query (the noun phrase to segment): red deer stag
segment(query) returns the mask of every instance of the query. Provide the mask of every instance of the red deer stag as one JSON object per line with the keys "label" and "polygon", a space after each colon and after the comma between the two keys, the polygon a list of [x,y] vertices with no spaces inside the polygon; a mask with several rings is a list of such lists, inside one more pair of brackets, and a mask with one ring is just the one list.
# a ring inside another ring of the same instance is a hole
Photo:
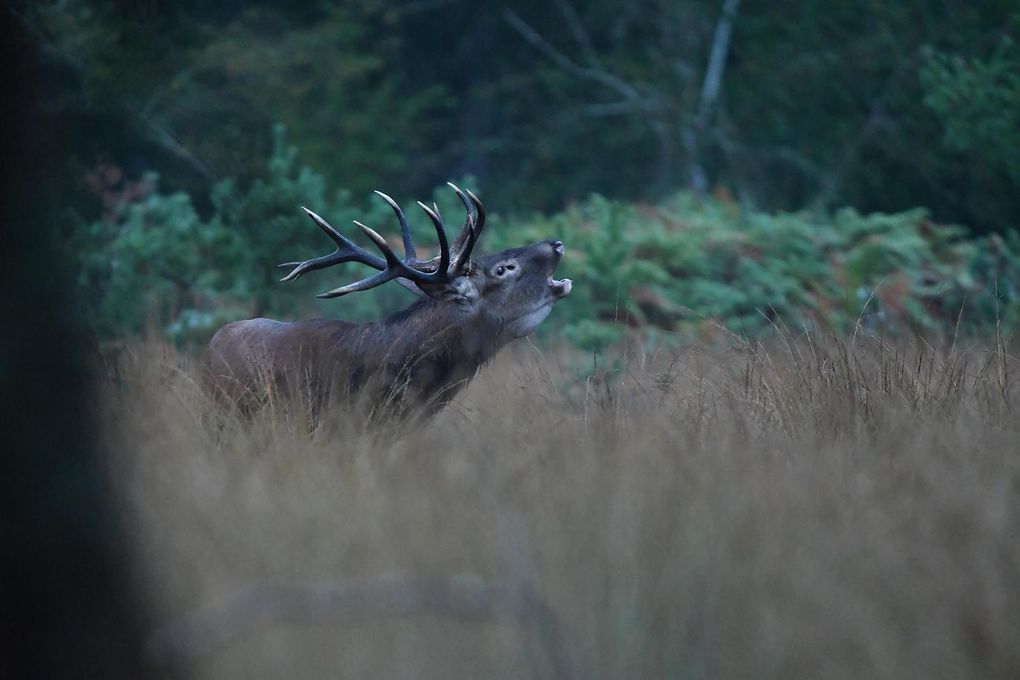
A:
{"label": "red deer stag", "polygon": [[331,298],[366,290],[394,280],[422,296],[421,300],[384,320],[362,324],[323,319],[283,322],[262,318],[233,322],[221,328],[211,340],[207,357],[208,375],[216,392],[246,410],[275,390],[301,389],[317,412],[328,398],[359,396],[374,410],[400,414],[414,404],[429,414],[447,403],[496,352],[511,340],[528,335],[546,318],[555,302],[571,293],[572,281],[551,277],[565,250],[561,241],[552,239],[473,259],[471,255],[484,227],[485,211],[480,199],[450,184],[468,212],[461,232],[450,246],[439,210],[417,203],[434,224],[440,254],[430,259],[418,259],[406,217],[396,202],[384,193],[376,192],[393,210],[401,228],[405,258],[399,259],[380,234],[360,222],[354,222],[376,245],[384,257],[376,256],[355,244],[306,207],[305,212],[336,245],[336,251],[310,260],[279,265],[294,268],[282,281],[292,281],[307,272],[347,262],[359,262],[380,271],[374,275],[317,296]]}

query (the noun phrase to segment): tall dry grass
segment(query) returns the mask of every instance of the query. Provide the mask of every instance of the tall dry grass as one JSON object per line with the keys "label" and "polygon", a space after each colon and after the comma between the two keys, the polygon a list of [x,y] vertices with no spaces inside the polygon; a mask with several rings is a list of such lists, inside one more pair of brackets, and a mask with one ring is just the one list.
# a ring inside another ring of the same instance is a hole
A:
{"label": "tall dry grass", "polygon": [[771,344],[622,355],[614,376],[578,373],[575,358],[522,346],[507,352],[435,419],[387,438],[333,412],[311,431],[295,410],[266,410],[252,423],[213,417],[191,360],[157,344],[137,345],[112,366],[103,407],[110,466],[137,548],[137,571],[158,625],[152,636],[153,658],[199,678],[303,677],[496,677],[925,678],[1020,677],[1020,445],[1018,361],[1003,344],[945,349],[859,338],[844,342],[785,337]]}

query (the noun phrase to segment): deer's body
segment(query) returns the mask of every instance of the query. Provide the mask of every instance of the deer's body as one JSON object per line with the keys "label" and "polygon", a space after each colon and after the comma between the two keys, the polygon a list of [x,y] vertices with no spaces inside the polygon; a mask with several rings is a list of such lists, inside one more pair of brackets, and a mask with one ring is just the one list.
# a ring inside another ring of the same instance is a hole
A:
{"label": "deer's body", "polygon": [[[268,394],[301,391],[317,408],[331,399],[357,397],[371,406],[397,412],[412,404],[431,412],[447,403],[504,344],[529,333],[547,316],[556,300],[570,293],[570,280],[554,281],[551,276],[563,252],[562,242],[549,240],[470,261],[467,256],[485,221],[480,202],[471,195],[478,212],[470,213],[452,256],[447,252],[425,263],[415,260],[403,214],[392,203],[404,230],[406,257],[399,269],[387,248],[384,272],[324,295],[333,297],[401,277],[405,285],[422,268],[425,280],[411,280],[425,296],[405,310],[380,321],[362,324],[322,319],[284,322],[261,318],[231,323],[220,329],[212,339],[207,356],[207,372],[218,395],[244,407],[263,400]],[[308,270],[354,259],[384,269],[340,240],[337,253],[298,264],[288,280]],[[436,225],[442,248],[447,246],[438,216],[426,208]],[[340,236],[323,222],[319,225],[335,238]]]}
{"label": "deer's body", "polygon": [[490,339],[494,335],[483,319],[463,319],[446,305],[423,299],[405,310],[379,322],[360,324],[324,319],[284,322],[261,318],[235,322],[222,328],[210,343],[207,368],[229,400],[242,405],[261,398],[266,392],[287,393],[299,388],[318,405],[331,397],[357,395],[375,404],[396,406],[407,399],[432,411],[448,402],[499,349]]}

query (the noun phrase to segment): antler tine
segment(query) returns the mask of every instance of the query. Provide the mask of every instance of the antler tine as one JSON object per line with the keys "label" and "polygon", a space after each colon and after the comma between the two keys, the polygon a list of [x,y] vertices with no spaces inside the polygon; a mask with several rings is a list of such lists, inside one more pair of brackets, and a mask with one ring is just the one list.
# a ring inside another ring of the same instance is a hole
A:
{"label": "antler tine", "polygon": [[318,227],[332,239],[338,248],[332,253],[305,261],[282,263],[278,267],[295,267],[292,271],[280,281],[287,282],[295,280],[307,272],[351,261],[357,261],[377,269],[382,270],[386,268],[386,264],[384,260],[358,246],[342,235],[317,214],[302,205],[302,208]]}
{"label": "antler tine", "polygon": [[474,222],[474,207],[465,194],[458,186],[453,183],[448,181],[446,184],[453,190],[464,205],[469,217]]}
{"label": "antler tine", "polygon": [[405,256],[405,260],[417,260],[417,255],[411,232],[405,215],[400,207],[391,197],[379,190],[375,190],[375,193],[388,203],[395,214],[400,224],[403,244]]}
{"label": "antler tine", "polygon": [[386,262],[386,271],[396,270],[395,276],[403,276],[407,278],[412,278],[419,277],[424,273],[411,267],[405,262],[400,260],[389,246],[385,239],[377,232],[359,221],[353,220],[354,224],[357,226],[373,241],[383,254]]}
{"label": "antler tine", "polygon": [[474,193],[468,190],[466,192],[475,206],[477,213],[477,223],[476,230],[477,234],[476,239],[480,236],[485,222],[486,214],[484,206],[478,197]]}
{"label": "antler tine", "polygon": [[[427,262],[421,262],[417,260],[414,244],[405,215],[393,199],[379,191],[375,192],[392,207],[400,223],[405,249],[405,258],[401,260],[381,235],[371,228],[355,219],[354,223],[382,252],[382,258],[372,254],[347,239],[313,211],[303,208],[309,216],[336,244],[338,249],[328,255],[301,262],[293,262],[280,266],[293,266],[294,270],[282,281],[292,281],[308,271],[350,261],[360,262],[381,271],[371,276],[319,295],[320,298],[331,298],[369,289],[391,280],[396,280],[407,287],[424,284],[449,282],[454,275],[450,265],[450,249],[443,222],[437,207],[431,208],[420,202],[420,206],[434,224],[440,248],[440,256]],[[437,259],[439,265],[432,271]]]}
{"label": "antler tine", "polygon": [[369,277],[315,296],[322,299],[329,299],[360,291],[367,290],[392,280],[400,278],[396,275],[389,271],[383,271]]}
{"label": "antler tine", "polygon": [[433,223],[439,241],[440,249],[439,265],[434,276],[442,276],[446,281],[449,277],[450,250],[444,225],[439,214],[420,201],[418,201],[418,205],[429,217]]}
{"label": "antler tine", "polygon": [[[317,297],[325,299],[337,297],[351,293],[370,289],[392,280],[405,279],[418,283],[442,282],[447,279],[445,269],[434,272],[424,272],[413,268],[406,262],[399,259],[382,236],[366,225],[355,220],[354,224],[373,241],[384,255],[386,264],[384,271],[352,283],[318,295]],[[436,229],[440,236],[441,252],[446,252],[448,258],[448,251],[446,247],[445,236],[440,227]]]}
{"label": "antler tine", "polygon": [[484,222],[484,211],[479,200],[470,191],[466,193],[450,181],[446,183],[453,189],[466,208],[467,215],[463,228],[454,243],[454,257],[451,272],[460,272],[469,260],[472,250],[480,235],[482,226]]}

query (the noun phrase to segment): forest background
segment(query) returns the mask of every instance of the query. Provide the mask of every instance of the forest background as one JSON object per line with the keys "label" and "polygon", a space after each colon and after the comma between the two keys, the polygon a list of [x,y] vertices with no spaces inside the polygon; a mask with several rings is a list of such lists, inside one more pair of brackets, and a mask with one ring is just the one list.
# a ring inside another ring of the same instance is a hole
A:
{"label": "forest background", "polygon": [[554,235],[568,244],[564,270],[578,285],[547,328],[586,349],[597,349],[632,334],[655,344],[730,332],[751,337],[776,325],[844,333],[861,326],[892,335],[1012,327],[1020,318],[1020,191],[1020,16],[1014,2],[834,2],[742,3],[738,0],[488,4],[438,0],[406,2],[131,2],[62,0],[27,4],[17,15],[38,41],[44,75],[39,130],[54,130],[62,164],[54,175],[62,245],[74,262],[82,307],[97,338],[105,342],[155,329],[182,345],[200,346],[222,322],[250,316],[374,318],[409,301],[400,287],[319,303],[312,296],[360,273],[332,271],[286,286],[274,265],[323,253],[328,245],[298,208],[306,204],[344,231],[356,217],[393,236],[393,217],[371,191],[381,188],[407,207],[432,196],[448,216],[458,214],[447,179],[477,190],[494,215],[484,248],[492,250]]}

